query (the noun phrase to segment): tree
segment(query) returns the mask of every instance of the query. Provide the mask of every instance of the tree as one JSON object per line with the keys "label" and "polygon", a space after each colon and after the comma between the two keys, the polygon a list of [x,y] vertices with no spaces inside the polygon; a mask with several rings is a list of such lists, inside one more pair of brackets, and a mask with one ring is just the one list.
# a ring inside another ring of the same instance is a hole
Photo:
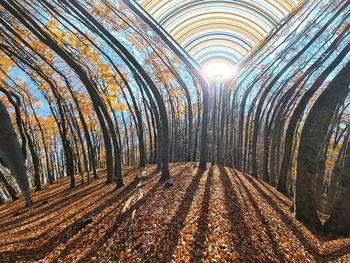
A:
{"label": "tree", "polygon": [[9,169],[11,173],[15,178],[18,185],[23,193],[26,200],[26,204],[30,207],[32,203],[29,188],[29,184],[28,180],[27,173],[24,163],[24,156],[11,122],[10,116],[7,111],[2,101],[0,101],[0,163],[4,166]]}

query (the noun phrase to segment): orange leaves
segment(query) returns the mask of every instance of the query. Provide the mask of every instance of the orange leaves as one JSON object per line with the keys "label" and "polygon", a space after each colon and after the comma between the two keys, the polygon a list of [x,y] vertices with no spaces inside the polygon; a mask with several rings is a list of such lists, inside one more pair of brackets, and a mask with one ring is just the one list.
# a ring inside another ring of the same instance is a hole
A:
{"label": "orange leaves", "polygon": [[120,87],[116,85],[112,85],[109,87],[109,91],[113,92],[111,93],[116,93],[120,92]]}
{"label": "orange leaves", "polygon": [[65,40],[66,36],[66,35],[63,31],[59,29],[59,24],[57,20],[55,19],[49,19],[47,23],[47,27],[48,27],[50,31],[49,33],[52,38],[56,40],[58,44],[60,44]]}
{"label": "orange leaves", "polygon": [[160,84],[168,84],[172,81],[173,77],[173,76],[169,69],[165,68],[167,69],[162,69],[155,74],[155,75],[157,79]]}
{"label": "orange leaves", "polygon": [[327,160],[326,163],[326,168],[330,170],[333,170],[335,166],[335,161],[333,160]]}
{"label": "orange leaves", "polygon": [[37,90],[42,91],[46,91],[50,89],[50,87],[48,83],[46,82],[42,82],[42,85],[41,83],[38,87],[37,85]]}
{"label": "orange leaves", "polygon": [[125,103],[121,103],[116,101],[117,100],[113,100],[112,102],[112,106],[115,111],[120,112],[124,111],[126,108],[126,107]]}
{"label": "orange leaves", "polygon": [[[7,56],[2,52],[0,52],[1,59],[0,60],[0,69],[1,67],[2,71],[0,71],[0,79],[4,78],[6,73],[7,75],[9,70],[9,69],[15,65],[13,61]],[[5,73],[1,72],[4,71]]]}
{"label": "orange leaves", "polygon": [[102,94],[100,95],[102,99],[107,103],[105,104],[110,104],[112,107],[114,111],[118,111],[120,112],[125,110],[126,108],[125,104],[120,102],[119,97],[118,95],[114,93],[109,93],[111,94]]}
{"label": "orange leaves", "polygon": [[176,97],[183,96],[184,94],[183,90],[180,88],[174,88],[169,91],[169,95],[172,97]]}
{"label": "orange leaves", "polygon": [[101,17],[104,17],[105,16],[107,12],[107,8],[104,4],[97,2],[95,2],[92,7],[92,12],[97,15]]}
{"label": "orange leaves", "polygon": [[[309,231],[305,226],[298,222],[288,210],[291,201],[268,185],[248,176],[215,166],[200,176],[193,163],[181,164],[177,163],[170,166],[174,187],[166,188],[158,182],[159,174],[154,172],[155,166],[151,165],[145,173],[135,167],[125,167],[127,185],[138,175],[142,178],[138,187],[124,188],[116,191],[114,185],[105,185],[105,171],[99,171],[100,179],[94,180],[89,184],[80,185],[73,191],[69,191],[69,178],[59,180],[41,192],[32,194],[35,204],[31,210],[22,210],[19,216],[13,217],[13,212],[21,203],[13,203],[1,211],[2,221],[0,225],[0,252],[12,254],[22,260],[38,260],[41,256],[43,261],[57,261],[68,262],[73,261],[130,262],[290,262],[349,262],[350,256],[346,249],[350,243],[350,238],[328,237]],[[38,205],[46,200],[50,202],[44,206]],[[121,214],[125,215],[121,221],[117,221]],[[89,224],[81,225],[88,220]],[[41,253],[27,252],[38,251]]]}
{"label": "orange leaves", "polygon": [[154,52],[150,52],[149,54],[149,58],[152,62],[153,61],[159,60],[159,56]]}
{"label": "orange leaves", "polygon": [[44,123],[46,128],[51,129],[55,127],[56,123],[54,117],[51,115],[49,115],[49,116],[45,118],[45,123]]}
{"label": "orange leaves", "polygon": [[76,36],[74,34],[70,33],[69,35],[68,33],[67,40],[70,45],[75,46],[77,45],[77,41],[78,41]]}
{"label": "orange leaves", "polygon": [[144,39],[137,33],[133,32],[135,33],[131,33],[128,37],[128,39],[130,42],[138,51],[143,52],[144,50],[147,46]]}
{"label": "orange leaves", "polygon": [[118,19],[116,24],[115,22],[112,26],[113,31],[114,30],[118,30],[123,31],[129,29],[129,25],[123,21],[119,20]]}
{"label": "orange leaves", "polygon": [[80,49],[81,56],[82,55],[86,57],[90,55],[89,54],[91,50],[89,46],[87,45],[82,45]]}
{"label": "orange leaves", "polygon": [[86,97],[86,95],[82,92],[75,92],[75,96],[79,102],[80,101],[81,101],[85,99]]}
{"label": "orange leaves", "polygon": [[[100,60],[100,56],[98,52],[94,51],[91,50],[88,55],[89,55],[90,59],[95,62],[98,63]],[[88,52],[87,50],[86,53]]]}
{"label": "orange leaves", "polygon": [[112,81],[113,79],[114,74],[113,73],[107,65],[106,65],[104,70],[102,71],[101,72],[101,77],[102,77],[104,81]]}
{"label": "orange leaves", "polygon": [[[43,261],[51,262],[60,258],[65,262],[70,262],[73,258],[78,259],[87,253],[102,240],[106,233],[113,224],[115,215],[119,210],[122,203],[126,197],[122,195],[116,195],[115,185],[104,186],[104,182],[106,179],[105,173],[102,169],[99,173],[100,178],[97,180],[92,180],[91,184],[80,185],[73,191],[69,191],[69,182],[68,178],[62,179],[50,185],[46,185],[43,191],[34,193],[34,188],[32,195],[35,203],[31,210],[23,209],[23,204],[20,200],[15,203],[2,206],[0,211],[2,219],[0,223],[0,250],[2,262],[7,262],[8,256],[19,261],[34,261],[44,256]],[[126,182],[127,184],[134,179],[136,173],[131,173]],[[14,211],[18,211],[22,212],[17,216],[13,216]],[[125,169],[127,174],[131,167]],[[89,224],[84,225],[88,220]],[[46,200],[47,204],[43,204]],[[66,251],[70,253],[65,254]]]}

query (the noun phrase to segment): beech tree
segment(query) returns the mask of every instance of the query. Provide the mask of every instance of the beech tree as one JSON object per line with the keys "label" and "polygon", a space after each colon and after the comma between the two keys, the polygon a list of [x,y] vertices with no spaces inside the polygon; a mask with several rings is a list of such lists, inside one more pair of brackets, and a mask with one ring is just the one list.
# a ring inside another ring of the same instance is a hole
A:
{"label": "beech tree", "polygon": [[[0,99],[0,141],[1,139],[0,148],[0,163],[5,167],[9,169],[11,173],[16,179],[16,181],[24,196],[26,200],[27,206],[31,206],[32,201],[31,200],[29,189],[29,185],[26,168],[24,162],[24,156],[11,122],[10,116],[7,111],[2,101]],[[3,174],[0,175],[3,177]]]}
{"label": "beech tree", "polygon": [[[1,199],[11,197],[15,202],[18,188],[24,193],[30,206],[29,187],[34,186],[39,192],[43,185],[64,177],[70,177],[70,189],[95,179],[101,175],[100,169],[106,169],[106,184],[115,183],[118,189],[124,186],[124,165],[138,165],[144,168],[148,162],[154,164],[161,173],[160,183],[170,180],[169,162],[198,162],[199,169],[206,169],[207,163],[229,166],[263,180],[294,199],[294,211],[298,219],[319,229],[335,233],[348,234],[349,211],[346,206],[349,193],[348,167],[349,119],[348,77],[349,73],[350,1],[307,1],[294,9],[265,40],[261,42],[239,66],[241,70],[234,80],[211,80],[203,74],[200,65],[148,14],[135,1],[53,0],[7,0],[0,3],[0,54],[3,59],[0,63],[0,95],[4,134],[11,133],[11,137],[1,151],[0,183]],[[329,221],[321,222],[319,213],[329,215]],[[11,179],[9,172],[16,178],[17,186]]]}

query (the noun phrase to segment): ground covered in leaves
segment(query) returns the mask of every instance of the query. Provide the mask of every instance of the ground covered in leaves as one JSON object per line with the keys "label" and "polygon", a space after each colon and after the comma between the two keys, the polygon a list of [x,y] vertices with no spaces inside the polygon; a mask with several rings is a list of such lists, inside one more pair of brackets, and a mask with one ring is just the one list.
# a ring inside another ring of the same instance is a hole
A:
{"label": "ground covered in leaves", "polygon": [[43,191],[33,194],[34,205],[31,210],[25,209],[23,201],[18,201],[0,206],[0,262],[26,261],[59,262],[243,262],[324,262],[329,261],[350,262],[350,238],[328,236],[312,231],[294,219],[289,209],[291,201],[266,184],[229,168],[211,165],[207,171],[199,171],[195,163],[171,164],[172,186],[159,182],[159,174],[152,165],[146,168],[127,167],[125,178],[126,186],[117,190],[114,185],[105,185],[105,174],[100,171],[100,179],[95,179],[89,184],[79,184],[75,190],[69,190],[69,179],[64,179],[46,187]]}

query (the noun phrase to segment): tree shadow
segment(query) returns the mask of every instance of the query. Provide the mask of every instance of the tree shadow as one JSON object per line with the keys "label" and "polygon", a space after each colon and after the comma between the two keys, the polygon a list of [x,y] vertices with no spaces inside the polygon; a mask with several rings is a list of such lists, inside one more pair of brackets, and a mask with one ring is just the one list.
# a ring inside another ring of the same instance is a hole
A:
{"label": "tree shadow", "polygon": [[[105,183],[103,177],[96,182],[96,183],[88,185],[79,185],[73,190],[67,188],[62,191],[57,192],[53,193],[50,191],[50,196],[44,196],[44,200],[51,200],[51,198],[56,201],[50,202],[49,206],[38,209],[22,215],[17,218],[13,220],[0,225],[0,229],[4,231],[9,231],[15,228],[21,227],[32,223],[43,218],[47,217],[50,213],[59,209],[65,210],[69,210],[69,208],[74,202],[79,201],[83,198],[96,193],[105,187]],[[125,175],[129,177],[130,175],[134,175],[141,172],[140,168],[134,169],[125,169]],[[69,184],[69,180],[67,180],[66,184],[58,186],[58,188],[65,187]],[[50,218],[52,221],[55,217]],[[21,231],[29,231],[24,229]],[[40,215],[39,218],[35,216]],[[17,236],[20,233],[16,233]],[[36,201],[37,203],[40,199]],[[112,190],[108,192],[112,192]],[[16,224],[20,222],[20,224]]]}
{"label": "tree shadow", "polygon": [[[100,181],[100,183],[90,186],[86,188],[81,191],[79,191],[72,193],[68,191],[69,199],[66,192],[66,198],[64,198],[64,195],[59,199],[57,201],[51,202],[49,207],[43,207],[26,215],[17,218],[9,222],[4,223],[0,225],[0,229],[4,228],[3,230],[9,231],[10,230],[19,227],[21,227],[34,221],[45,217],[51,213],[52,211],[56,211],[58,209],[64,208],[64,205],[74,202],[78,200],[83,196],[87,196],[95,192],[104,187],[104,183]],[[27,220],[31,218],[35,218],[29,221]],[[37,215],[40,215],[40,217],[36,218]]]}
{"label": "tree shadow", "polygon": [[[58,186],[56,182],[54,184],[58,187],[52,187],[52,185],[51,184],[49,189],[44,189],[41,191],[32,193],[31,192],[34,203],[33,207],[35,207],[35,203],[40,202],[43,198],[48,199],[52,199],[50,198],[55,197],[59,194],[61,194],[64,192],[66,195],[69,191],[69,188],[67,188],[68,183],[69,185],[69,181],[65,178],[61,179]],[[0,221],[5,218],[10,216],[15,212],[20,212],[22,216],[23,215],[30,213],[31,211],[25,207],[25,201],[22,195],[17,201],[9,203],[7,207],[5,208],[6,212],[2,213],[0,217]],[[77,187],[83,187],[82,185],[78,185]],[[66,188],[62,190],[62,188]]]}
{"label": "tree shadow", "polygon": [[[114,224],[106,231],[104,235],[95,242],[93,247],[78,261],[81,262],[88,262],[91,257],[91,256],[95,255],[98,250],[104,245],[107,240],[111,238],[115,232],[119,227],[127,218],[131,217],[134,211],[142,206],[152,197],[162,184],[162,182],[158,181],[142,198],[138,200],[128,209],[124,212],[119,214],[116,219]],[[154,175],[159,175],[160,171],[154,171],[153,174],[152,178],[148,178],[147,182],[140,187],[142,187],[146,185],[151,179],[153,182]],[[65,253],[63,254],[69,254],[72,248],[68,247],[63,252]]]}
{"label": "tree shadow", "polygon": [[141,171],[144,167],[139,166],[141,165],[136,165],[134,166],[123,166],[124,172],[123,170],[124,175],[123,173],[123,178],[125,178],[135,174]]}
{"label": "tree shadow", "polygon": [[[272,190],[267,186],[268,184],[262,181],[258,181],[259,185],[260,185],[267,191],[276,198],[276,199],[287,207],[289,207],[291,206],[293,201],[288,196],[284,195],[284,196],[287,200],[287,201],[280,197],[277,193]],[[247,174],[244,175],[248,176]],[[236,170],[235,172],[237,173]],[[242,174],[244,174],[243,172]]]}
{"label": "tree shadow", "polygon": [[[338,258],[346,254],[350,253],[350,245],[346,245],[336,250],[331,253],[322,253],[307,239],[305,234],[303,230],[299,228],[287,214],[279,207],[277,203],[273,201],[271,197],[264,192],[254,179],[247,175],[242,175],[261,195],[266,201],[275,211],[290,229],[292,232],[299,240],[304,246],[305,250],[306,250],[316,259],[320,261],[331,261],[338,260]],[[309,228],[305,225],[306,228],[311,232]]]}
{"label": "tree shadow", "polygon": [[230,225],[231,239],[233,243],[238,256],[239,260],[245,259],[247,255],[247,251],[249,251],[253,254],[255,253],[253,252],[258,250],[255,246],[253,241],[251,237],[251,233],[245,221],[243,210],[238,201],[237,194],[235,189],[225,168],[219,165],[220,178],[224,191],[224,205],[229,219]]}
{"label": "tree shadow", "polygon": [[38,260],[44,257],[56,246],[61,243],[64,243],[71,238],[81,231],[83,222],[87,219],[102,211],[104,209],[125,195],[131,194],[135,190],[136,186],[136,181],[134,181],[129,184],[115,193],[112,197],[102,203],[91,211],[67,226],[63,229],[56,235],[51,236],[39,247],[34,248],[30,249],[21,249],[13,251],[7,250],[9,251],[0,252],[0,262],[14,262],[19,259]]}
{"label": "tree shadow", "polygon": [[[37,242],[41,240],[44,240],[50,236],[50,232],[54,231],[56,227],[59,227],[62,223],[66,222],[80,214],[83,211],[94,204],[92,203],[87,203],[82,206],[79,205],[79,210],[75,210],[75,212],[69,215],[66,215],[65,212],[66,210],[67,212],[72,211],[71,206],[77,206],[77,202],[73,202],[69,207],[60,207],[63,211],[55,216],[48,218],[44,221],[39,224],[42,228],[48,230],[38,235],[25,239],[23,239],[16,241],[5,243],[1,243],[1,245],[10,245],[23,244],[23,242]],[[103,194],[98,196],[98,198],[93,203],[97,203],[115,192],[114,187],[107,192],[103,193]],[[14,235],[18,236],[21,235],[25,235],[26,232],[28,232],[28,229],[24,229],[20,231],[17,231]],[[29,222],[24,223],[28,224],[46,217],[46,213],[45,215],[38,217],[40,218],[35,218]],[[86,214],[81,214],[83,215],[76,219],[73,223],[83,219]],[[50,223],[50,229],[46,229],[47,221],[49,220],[55,223]],[[88,199],[92,196],[90,195],[98,194],[96,191],[83,198]],[[78,200],[78,202],[82,202],[85,200]],[[63,218],[62,214],[65,214]],[[31,227],[33,226],[28,226]],[[37,227],[39,226],[34,226]]]}
{"label": "tree shadow", "polygon": [[[98,179],[90,178],[90,184],[77,184],[74,189],[69,189],[70,179],[69,177],[62,178],[55,181],[51,184],[47,184],[43,185],[43,191],[33,192],[35,190],[31,190],[32,197],[34,204],[32,208],[35,208],[37,203],[47,200],[64,198],[69,194],[73,193],[74,194],[81,190],[83,188],[96,187],[96,184],[102,184],[106,177],[106,168],[98,171],[100,173],[100,177]],[[29,218],[32,214],[29,213],[32,211],[27,209],[24,205],[25,201],[22,196],[14,203],[12,202],[7,204],[7,207],[3,207],[9,210],[4,213],[1,213],[0,220],[12,215],[16,211],[20,211],[22,216],[30,214]],[[124,166],[124,178],[133,175],[141,170],[141,166]],[[79,176],[78,174],[74,176]],[[83,174],[86,175],[86,173]],[[23,221],[23,219],[20,220]]]}
{"label": "tree shadow", "polygon": [[[159,243],[161,246],[166,243],[169,244],[168,250],[163,252],[166,253],[162,259],[162,262],[170,262],[170,261],[175,250],[180,236],[180,232],[184,226],[184,222],[190,210],[193,201],[196,195],[199,184],[202,177],[205,172],[205,170],[198,169],[196,175],[195,175],[187,188],[179,206],[170,221],[163,237]],[[161,248],[157,248],[157,250],[161,250]]]}
{"label": "tree shadow", "polygon": [[283,251],[281,251],[279,244],[275,239],[273,235],[273,232],[268,221],[264,216],[261,211],[257,203],[252,195],[249,190],[241,179],[236,171],[231,169],[232,174],[239,182],[239,184],[244,190],[249,199],[249,200],[257,215],[259,219],[263,224],[263,227],[265,227],[267,235],[268,235],[269,241],[271,243],[271,247],[273,252],[279,259],[280,260],[285,261],[285,257]]}
{"label": "tree shadow", "polygon": [[194,235],[194,239],[191,251],[192,250],[195,254],[191,256],[190,262],[198,262],[202,258],[204,253],[208,246],[205,243],[206,237],[209,231],[208,222],[209,224],[209,211],[210,199],[211,195],[210,190],[212,183],[213,172],[215,166],[211,165],[208,172],[204,193],[201,206],[200,214],[198,220],[196,233]]}
{"label": "tree shadow", "polygon": [[[157,184],[152,190],[148,192],[149,197],[145,198],[145,196],[135,203],[135,205],[131,206],[125,213],[118,216],[117,220],[119,220],[121,225],[123,223],[126,218],[130,217],[130,216],[133,212],[135,210],[143,205],[151,196],[153,197],[155,192],[164,182],[159,181]],[[171,175],[174,176],[180,176],[185,172],[189,171],[187,170],[193,165],[190,163],[175,163],[170,165],[171,169],[178,168],[180,167],[182,169],[177,169],[177,171],[176,175]],[[118,242],[113,246],[118,249],[124,244],[127,244],[131,233],[128,234],[120,237],[119,238]],[[148,184],[154,180],[152,180],[148,179],[148,176],[142,178],[143,184],[142,182],[142,187]],[[139,254],[142,260],[142,258],[147,254],[142,250],[144,249],[140,248]],[[160,242],[160,244],[168,244],[168,242],[164,243]],[[87,259],[89,257],[84,256],[84,259]],[[155,172],[160,172],[157,170],[155,170]],[[131,226],[127,227],[130,229]],[[91,255],[91,252],[88,253]]]}
{"label": "tree shadow", "polygon": [[[109,228],[106,233],[98,242],[104,241],[105,243],[109,239],[114,232],[110,232],[114,227],[115,231],[123,221],[126,218],[131,215],[133,211],[137,209],[140,206],[144,204],[157,189],[159,185],[156,185],[146,194],[147,196],[142,202],[138,203],[131,207],[125,212],[117,217],[116,224],[114,224],[110,230]],[[79,236],[72,242],[60,253],[59,257],[62,258],[70,253],[78,245],[79,241],[83,242],[82,238]],[[137,186],[140,180],[135,178],[135,180],[126,187],[129,189],[123,189],[122,191],[127,193],[126,199],[130,197],[138,190]],[[155,180],[153,180],[158,174],[159,176],[159,171],[155,170],[154,171],[142,177],[142,185],[139,187],[142,188],[151,182]],[[93,249],[87,253],[91,255],[96,252],[95,248],[97,247],[100,248],[103,244],[102,242],[100,246],[95,245]],[[99,221],[94,223],[94,225],[100,225],[105,218],[101,218]],[[85,236],[92,232],[90,228],[85,235]],[[84,255],[85,260],[83,262],[87,261],[86,255]],[[122,215],[122,219],[118,218]],[[118,220],[122,220],[119,223]],[[142,199],[138,200],[141,201]]]}

